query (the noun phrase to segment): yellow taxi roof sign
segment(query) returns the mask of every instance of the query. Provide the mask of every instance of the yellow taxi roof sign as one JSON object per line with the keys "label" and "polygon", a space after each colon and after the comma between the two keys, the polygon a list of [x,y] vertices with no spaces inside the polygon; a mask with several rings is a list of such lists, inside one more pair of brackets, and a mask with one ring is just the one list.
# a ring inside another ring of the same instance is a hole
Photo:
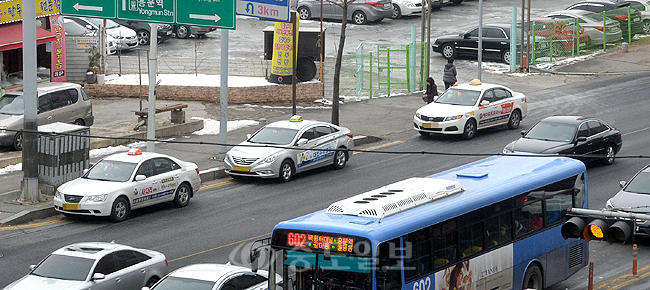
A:
{"label": "yellow taxi roof sign", "polygon": [[303,120],[302,116],[296,115],[295,115],[290,118],[290,122],[302,122]]}
{"label": "yellow taxi roof sign", "polygon": [[478,79],[475,79],[471,80],[469,84],[472,85],[480,85],[482,84],[480,80]]}
{"label": "yellow taxi roof sign", "polygon": [[127,154],[128,155],[142,155],[142,153],[141,149],[130,149]]}

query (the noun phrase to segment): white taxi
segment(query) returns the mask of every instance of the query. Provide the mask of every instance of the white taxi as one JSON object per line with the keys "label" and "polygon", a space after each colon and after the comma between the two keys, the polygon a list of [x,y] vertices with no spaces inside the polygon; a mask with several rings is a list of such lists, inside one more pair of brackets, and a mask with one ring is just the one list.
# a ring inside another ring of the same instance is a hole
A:
{"label": "white taxi", "polygon": [[58,187],[53,200],[55,210],[64,214],[77,215],[109,216],[112,221],[119,222],[125,220],[131,210],[159,203],[172,201],[176,207],[183,207],[187,205],[194,193],[199,190],[201,182],[197,165],[193,163],[182,161],[171,156],[155,153],[143,152],[139,149],[133,149],[129,151],[111,155],[96,163],[79,178],[72,180]]}
{"label": "white taxi", "polygon": [[509,129],[518,129],[521,120],[527,116],[527,102],[524,94],[513,91],[506,87],[499,85],[483,83],[474,78],[470,83],[452,86],[431,103],[417,110],[414,119],[414,127],[423,137],[432,134],[462,134],[464,139],[470,139],[474,137],[477,130],[506,124]]}
{"label": "white taxi", "polygon": [[278,178],[283,182],[288,182],[297,173],[319,167],[330,165],[335,169],[343,169],[349,159],[348,151],[354,147],[353,135],[349,129],[329,123],[310,120],[303,120],[301,116],[293,116],[290,120],[274,122],[263,127],[244,141],[227,152],[225,160],[225,172],[234,178],[244,177]]}

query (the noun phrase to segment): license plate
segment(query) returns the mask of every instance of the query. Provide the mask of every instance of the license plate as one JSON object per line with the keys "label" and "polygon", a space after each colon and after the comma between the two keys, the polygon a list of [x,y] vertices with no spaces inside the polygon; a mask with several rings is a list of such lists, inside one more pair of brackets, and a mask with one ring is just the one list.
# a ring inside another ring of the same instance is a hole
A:
{"label": "license plate", "polygon": [[391,4],[389,3],[385,3],[384,6],[384,8],[392,8]]}
{"label": "license plate", "polygon": [[63,210],[77,210],[79,209],[79,205],[77,204],[63,204],[62,206]]}
{"label": "license plate", "polygon": [[251,167],[247,166],[233,166],[233,170],[235,171],[239,171],[248,172],[251,170]]}
{"label": "license plate", "polygon": [[424,128],[438,128],[438,123],[423,123],[422,126]]}
{"label": "license plate", "polygon": [[642,19],[639,18],[637,17],[633,19],[633,21],[638,22]]}

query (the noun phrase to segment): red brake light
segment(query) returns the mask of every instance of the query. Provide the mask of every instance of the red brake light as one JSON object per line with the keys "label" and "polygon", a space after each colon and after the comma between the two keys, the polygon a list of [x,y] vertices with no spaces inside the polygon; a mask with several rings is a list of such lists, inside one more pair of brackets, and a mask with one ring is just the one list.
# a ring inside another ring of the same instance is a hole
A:
{"label": "red brake light", "polygon": [[200,174],[199,171],[198,167],[195,169],[197,174]]}
{"label": "red brake light", "polygon": [[372,5],[370,6],[376,7],[382,5],[382,3],[374,2],[365,2],[365,4]]}
{"label": "red brake light", "polygon": [[348,137],[353,138],[353,135],[354,134],[351,133],[347,134]]}
{"label": "red brake light", "polygon": [[168,262],[166,258],[165,261],[167,268],[168,266]]}
{"label": "red brake light", "polygon": [[626,20],[624,21],[628,20],[628,17],[625,15],[616,15],[615,17],[621,20]]}
{"label": "red brake light", "polygon": [[603,27],[593,27],[596,29],[602,32],[604,30]]}

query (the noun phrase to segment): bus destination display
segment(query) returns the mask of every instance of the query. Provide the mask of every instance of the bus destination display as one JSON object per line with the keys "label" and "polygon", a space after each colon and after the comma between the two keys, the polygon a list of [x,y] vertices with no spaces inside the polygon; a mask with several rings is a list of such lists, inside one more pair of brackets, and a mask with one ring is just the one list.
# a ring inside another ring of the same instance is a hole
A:
{"label": "bus destination display", "polygon": [[355,239],[353,238],[310,233],[294,232],[287,232],[287,246],[291,247],[306,248],[319,251],[328,251],[333,252],[352,253],[354,246]]}

